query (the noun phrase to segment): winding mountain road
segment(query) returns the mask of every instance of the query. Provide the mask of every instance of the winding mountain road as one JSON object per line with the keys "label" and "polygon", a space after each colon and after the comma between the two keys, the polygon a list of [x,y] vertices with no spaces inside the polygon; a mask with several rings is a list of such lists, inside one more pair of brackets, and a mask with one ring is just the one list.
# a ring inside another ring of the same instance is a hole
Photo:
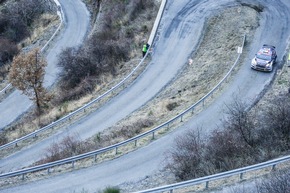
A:
{"label": "winding mountain road", "polygon": [[159,30],[160,35],[155,48],[152,60],[142,75],[129,87],[97,111],[79,122],[68,128],[66,132],[61,131],[54,136],[0,161],[1,170],[16,169],[31,163],[39,157],[40,152],[52,142],[71,132],[79,132],[84,139],[99,131],[117,122],[150,100],[175,77],[184,66],[189,56],[197,45],[203,34],[203,28],[206,18],[215,12],[225,8],[239,5],[240,3],[265,7],[260,14],[260,25],[256,32],[253,42],[248,42],[250,49],[249,54],[242,63],[243,64],[236,74],[234,79],[208,108],[192,118],[182,126],[174,131],[142,148],[113,160],[102,163],[96,166],[50,177],[50,178],[12,187],[1,189],[1,192],[20,192],[24,193],[35,192],[81,192],[83,189],[92,192],[110,185],[116,185],[126,182],[139,180],[153,173],[163,167],[164,153],[173,145],[175,137],[182,134],[187,130],[202,126],[204,133],[210,132],[218,126],[224,117],[223,108],[233,100],[233,96],[238,96],[249,101],[249,105],[260,97],[260,93],[264,90],[273,78],[274,73],[263,73],[250,70],[249,62],[261,45],[265,43],[276,45],[279,62],[285,53],[290,32],[290,0],[218,0],[187,0],[179,1],[169,0]]}
{"label": "winding mountain road", "polygon": [[[89,13],[84,5],[81,0],[58,0],[62,6],[64,14],[65,15],[63,28],[60,33],[56,38],[52,46],[48,49],[46,57],[48,64],[44,81],[45,86],[51,86],[55,82],[57,78],[57,74],[59,71],[56,65],[57,61],[58,54],[65,48],[75,46],[81,44],[85,37],[88,31],[90,23],[89,22]],[[23,95],[20,91],[16,90],[0,103],[0,130],[6,126],[10,124],[29,109],[33,104],[27,96]]]}

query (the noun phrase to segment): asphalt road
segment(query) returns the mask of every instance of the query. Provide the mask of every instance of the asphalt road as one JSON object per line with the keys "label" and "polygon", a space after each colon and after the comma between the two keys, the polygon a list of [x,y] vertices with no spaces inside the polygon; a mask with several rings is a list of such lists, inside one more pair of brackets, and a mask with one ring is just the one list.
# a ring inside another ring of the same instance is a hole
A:
{"label": "asphalt road", "polygon": [[[124,182],[139,180],[163,167],[164,153],[173,145],[175,137],[182,134],[187,130],[196,128],[197,126],[202,127],[205,134],[219,126],[224,115],[223,111],[225,104],[229,104],[235,96],[239,96],[250,103],[259,98],[261,93],[272,79],[274,73],[262,73],[251,70],[249,66],[251,59],[262,44],[266,43],[276,45],[279,62],[285,51],[290,33],[289,21],[290,17],[289,9],[290,5],[290,0],[278,0],[274,1],[268,0],[240,0],[239,2],[247,3],[253,5],[262,5],[266,7],[261,14],[261,21],[253,42],[248,42],[250,46],[249,54],[233,80],[213,104],[179,128],[173,132],[153,142],[147,146],[113,160],[92,167],[21,185],[1,190],[1,192],[69,192],[85,190],[92,191],[111,185],[117,185]],[[113,124],[123,117],[136,109],[152,98],[175,77],[182,68],[201,37],[205,18],[217,10],[238,4],[233,0],[222,0],[218,1],[212,0],[191,0],[177,1],[169,0],[164,16],[161,21],[160,36],[155,48],[155,52],[151,62],[144,73],[127,89],[112,100],[98,111],[71,127],[64,133],[75,132],[81,133],[84,138]],[[59,139],[61,134],[38,144],[12,156],[0,161],[1,169],[16,168],[15,164],[25,165],[36,159],[44,146],[40,146]],[[34,150],[35,146],[41,148]],[[28,156],[32,159],[24,159]]]}
{"label": "asphalt road", "polygon": [[[60,33],[56,38],[54,42],[47,52],[46,57],[48,64],[44,81],[44,86],[51,86],[55,82],[57,78],[58,68],[56,67],[57,61],[57,57],[61,50],[67,47],[77,46],[77,45],[81,44],[86,35],[89,28],[89,13],[84,5],[81,0],[59,0],[63,8],[63,11],[65,15],[65,23],[63,28]],[[0,104],[0,130],[14,121],[31,107],[33,104],[28,98],[27,96],[21,94],[21,92],[17,90],[11,94],[4,100]]]}
{"label": "asphalt road", "polygon": [[[165,17],[161,24],[162,26],[164,34],[160,38],[151,62],[146,69],[130,87],[126,89],[97,111],[84,118],[68,128],[58,131],[58,133],[38,143],[25,148],[25,149],[1,160],[0,165],[0,171],[4,172],[21,168],[30,164],[38,160],[45,150],[51,143],[59,141],[69,134],[78,133],[83,140],[101,131],[114,124],[142,106],[151,99],[174,78],[184,66],[193,49],[199,43],[199,38],[202,34],[202,26],[204,22],[202,20],[195,17],[195,13],[190,11],[190,7],[194,7],[194,4],[185,2],[179,2],[172,5],[168,11],[168,17]],[[184,48],[183,52],[177,52],[175,48]]]}

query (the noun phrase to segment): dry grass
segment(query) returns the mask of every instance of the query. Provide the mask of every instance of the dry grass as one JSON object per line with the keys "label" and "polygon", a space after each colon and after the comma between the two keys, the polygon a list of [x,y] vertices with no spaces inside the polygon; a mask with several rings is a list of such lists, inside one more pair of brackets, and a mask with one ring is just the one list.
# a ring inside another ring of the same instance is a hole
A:
{"label": "dry grass", "polygon": [[[207,63],[202,65],[201,71],[198,72],[194,71],[198,68],[194,68],[198,63],[188,67],[176,81],[158,96],[158,98],[150,102],[147,106],[132,114],[127,119],[120,122],[113,128],[110,128],[104,132],[109,133],[118,127],[122,127],[126,125],[131,125],[136,119],[143,118],[153,118],[155,123],[153,127],[175,115],[190,104],[197,100],[207,92],[209,88],[207,86],[209,82],[205,80],[199,81],[197,86],[197,80],[201,80],[207,74],[213,75],[214,68],[209,68],[209,64],[211,67],[213,61],[222,69],[213,80],[209,83],[212,87],[227,71],[227,67],[234,62],[229,57],[230,61],[223,57],[222,61],[217,61],[216,59],[210,60],[203,60],[203,57],[208,58],[203,49],[210,45],[211,40],[211,36],[206,36],[206,41],[203,42],[200,48],[200,52],[195,53],[194,57],[198,58],[202,61],[207,61]],[[278,72],[278,77],[273,86],[273,90],[276,92],[287,92],[289,85],[289,78],[290,70],[284,67],[282,71]],[[228,49],[239,46],[241,42],[241,37],[239,36],[231,37],[233,36],[226,36],[233,38],[230,40],[236,43],[227,48]],[[251,23],[247,26],[257,26],[257,20],[251,18],[247,18]],[[247,15],[256,15],[249,7],[242,10],[248,13]],[[173,103],[179,104],[175,108],[170,111],[168,109],[168,105]],[[220,38],[220,45],[226,45],[228,39]],[[63,111],[68,111],[74,104],[70,104],[66,107],[61,107]],[[137,143],[140,145],[148,143],[147,140],[143,140]],[[272,97],[272,92],[268,92],[265,96],[265,98]],[[135,147],[129,146],[130,147],[119,151],[125,152]],[[103,156],[104,158],[108,159],[115,156],[113,152],[110,156]],[[61,167],[61,169],[54,168],[59,172],[67,169]],[[217,57],[221,55],[218,54],[227,55],[222,52],[218,52]],[[244,30],[238,34],[243,34],[244,31],[249,29],[240,28]],[[89,166],[90,161],[83,165]],[[235,8],[233,8],[232,14],[236,12]],[[102,161],[102,155],[97,159]],[[85,101],[91,97],[88,97],[82,101]],[[192,74],[196,74],[193,78]],[[58,111],[57,107],[54,111]],[[216,34],[212,34],[213,37]],[[164,132],[160,133],[164,135]],[[148,130],[149,128],[144,129]],[[150,140],[150,136],[148,140]]]}
{"label": "dry grass", "polygon": [[[218,64],[220,68],[208,68],[211,70],[205,69],[208,67],[214,65],[210,62],[204,62],[202,68],[197,68],[192,66],[188,66],[176,81],[162,92],[157,98],[153,100],[147,105],[138,111],[135,112],[125,119],[121,121],[114,126],[104,131],[101,136],[109,135],[117,131],[121,128],[132,127],[136,124],[136,120],[140,120],[144,119],[151,120],[155,124],[143,128],[142,133],[166,121],[179,113],[194,102],[201,98],[203,96],[211,89],[208,85],[214,85],[221,79],[231,66],[227,63],[233,63],[236,58],[224,57],[220,57],[228,52],[231,52],[236,54],[236,50],[232,50],[233,44],[221,48],[225,52],[221,52],[218,48],[215,53],[209,52],[210,53],[205,52],[212,43],[212,38],[215,38],[215,45],[227,45],[228,38],[221,38],[224,36],[218,36],[212,32],[217,31],[215,27],[220,25],[220,22],[224,21],[231,14],[235,14],[236,8],[228,10],[221,16],[215,18],[209,22],[210,26],[206,34],[204,43],[203,41],[198,52],[194,54],[194,57],[199,58],[199,60],[208,61],[203,59],[213,55],[216,56],[212,61]],[[231,39],[237,45],[233,47],[241,46],[242,39],[241,35],[244,29],[240,29],[243,30],[235,35],[230,31],[225,31],[224,34],[230,33],[232,34]],[[125,136],[123,135],[114,135],[109,138],[111,144],[124,140],[130,137],[130,135]],[[212,77],[210,82],[206,79],[204,79],[204,73],[210,74]],[[253,10],[245,8],[244,12],[250,12],[250,15],[255,15]],[[170,128],[180,125],[182,123],[176,122],[171,125]],[[252,20],[251,26],[257,26],[257,20]],[[164,131],[158,132],[162,135],[169,131],[165,128]],[[138,143],[149,143],[146,139]],[[89,141],[93,141],[97,137],[92,137]],[[199,61],[192,65],[200,64]],[[232,25],[229,21],[228,25]],[[195,86],[192,88],[193,82]],[[196,75],[193,78],[192,74]],[[197,85],[196,80],[199,80]],[[222,25],[226,25],[223,22]],[[150,143],[150,136],[149,141]]]}
{"label": "dry grass", "polygon": [[[130,27],[135,30],[141,30],[136,28],[137,24],[141,22],[148,27],[148,30],[137,34],[139,36],[134,36],[132,42],[135,42],[135,46],[130,55],[132,57],[131,60],[116,67],[118,72],[116,76],[112,76],[109,72],[100,76],[98,82],[101,84],[98,84],[92,93],[88,93],[86,96],[82,97],[77,100],[64,103],[58,106],[53,107],[44,114],[39,118],[31,118],[33,115],[33,113],[28,114],[21,119],[18,123],[14,123],[11,127],[6,128],[9,141],[11,141],[52,122],[77,109],[103,93],[114,86],[126,76],[139,62],[141,57],[139,43],[141,46],[144,37],[149,37],[150,30],[153,25],[155,18],[155,14],[157,14],[158,9],[156,8],[156,13],[148,10],[140,15],[132,22],[130,22]],[[38,41],[39,37],[49,26],[47,20],[54,22],[55,16],[48,15],[44,15],[38,22],[34,22],[37,24],[37,29],[34,34],[31,38],[26,40],[25,44],[34,43]],[[99,107],[101,104],[100,102],[92,107],[87,111],[82,113],[73,119],[77,120],[78,118],[82,117]],[[138,74],[144,69],[145,64],[133,77],[134,80]],[[53,92],[57,95],[57,94],[63,92],[56,88]],[[102,103],[107,101],[109,97],[115,96],[113,94],[108,97],[104,100],[102,100]],[[146,14],[151,16],[145,17],[146,21],[141,20]]]}
{"label": "dry grass", "polygon": [[58,15],[54,15],[46,13],[44,14],[42,14],[40,18],[33,22],[32,29],[34,29],[31,34],[27,39],[22,42],[22,46],[29,46],[35,44],[40,41],[39,46],[43,46],[45,43],[49,38],[42,39],[45,37],[43,36],[47,36],[49,31],[53,30],[55,26],[58,26],[60,22]]}

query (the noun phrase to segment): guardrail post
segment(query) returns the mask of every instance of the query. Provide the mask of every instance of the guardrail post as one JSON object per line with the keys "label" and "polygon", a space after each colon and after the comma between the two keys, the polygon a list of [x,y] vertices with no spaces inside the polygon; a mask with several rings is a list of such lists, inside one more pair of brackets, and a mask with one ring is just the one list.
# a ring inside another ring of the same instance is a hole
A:
{"label": "guardrail post", "polygon": [[209,181],[206,181],[206,184],[205,189],[208,189],[209,185]]}
{"label": "guardrail post", "polygon": [[18,147],[18,145],[19,144],[15,143],[15,147]]}
{"label": "guardrail post", "polygon": [[72,164],[72,169],[74,169],[74,165],[75,161],[73,161]]}
{"label": "guardrail post", "polygon": [[240,173],[240,180],[244,179],[243,178],[243,173]]}
{"label": "guardrail post", "polygon": [[202,105],[204,108],[205,102],[205,100],[202,101]]}
{"label": "guardrail post", "polygon": [[94,162],[98,161],[97,160],[97,154],[95,154],[94,157]]}
{"label": "guardrail post", "polygon": [[135,140],[135,148],[137,145],[137,140]]}
{"label": "guardrail post", "polygon": [[194,108],[191,109],[191,114],[194,114]]}
{"label": "guardrail post", "polygon": [[155,139],[155,132],[152,132],[152,140]]}
{"label": "guardrail post", "polygon": [[22,174],[22,180],[24,180],[24,175],[26,174]]}
{"label": "guardrail post", "polygon": [[118,147],[116,147],[116,151],[115,153],[117,156],[118,152]]}
{"label": "guardrail post", "polygon": [[48,168],[47,171],[48,174],[50,174],[50,168]]}
{"label": "guardrail post", "polygon": [[183,116],[181,114],[180,119],[181,117],[181,122],[183,122]]}
{"label": "guardrail post", "polygon": [[273,164],[272,169],[272,171],[275,171],[276,169],[276,164]]}

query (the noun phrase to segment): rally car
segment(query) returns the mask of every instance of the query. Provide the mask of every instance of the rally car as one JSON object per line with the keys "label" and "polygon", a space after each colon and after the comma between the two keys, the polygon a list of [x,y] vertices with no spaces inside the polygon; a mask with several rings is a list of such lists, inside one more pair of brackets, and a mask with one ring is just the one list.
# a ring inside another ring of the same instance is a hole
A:
{"label": "rally car", "polygon": [[256,70],[265,71],[270,71],[270,73],[273,69],[273,66],[276,61],[277,57],[275,46],[269,45],[264,44],[252,60],[251,64],[251,68]]}

